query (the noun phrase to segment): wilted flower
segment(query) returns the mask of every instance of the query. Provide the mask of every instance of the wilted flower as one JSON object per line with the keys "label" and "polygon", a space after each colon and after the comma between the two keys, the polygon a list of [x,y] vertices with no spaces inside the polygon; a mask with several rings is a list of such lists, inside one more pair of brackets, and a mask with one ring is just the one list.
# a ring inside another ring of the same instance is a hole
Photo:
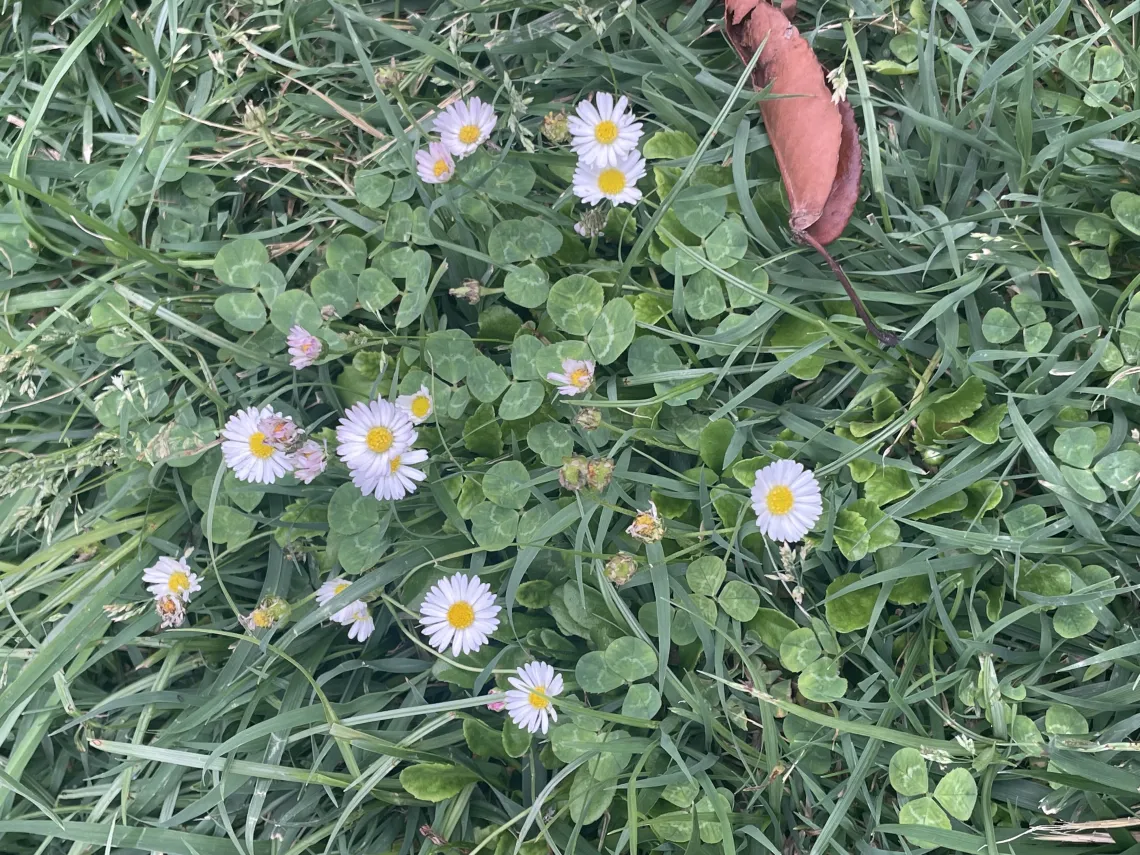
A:
{"label": "wilted flower", "polygon": [[309,366],[319,357],[322,351],[322,344],[320,340],[299,325],[293,325],[287,336],[288,351],[291,357],[290,363],[292,367],[299,370]]}
{"label": "wilted flower", "polygon": [[326,454],[323,446],[314,440],[310,439],[304,442],[297,451],[291,455],[294,476],[303,483],[308,484],[325,471],[327,464]]}
{"label": "wilted flower", "polygon": [[300,431],[291,418],[283,416],[278,413],[271,413],[261,418],[258,422],[257,429],[264,434],[266,443],[280,450],[287,450],[295,444],[299,437]]}
{"label": "wilted flower", "polygon": [[551,144],[558,145],[566,142],[570,137],[568,117],[564,110],[557,113],[551,111],[544,116],[542,130],[542,134]]}
{"label": "wilted flower", "polygon": [[662,539],[665,529],[655,504],[651,500],[649,510],[638,512],[633,521],[626,529],[627,533],[636,539],[646,543],[655,543]]}
{"label": "wilted flower", "polygon": [[481,283],[478,279],[464,279],[461,285],[449,290],[449,294],[457,299],[463,300],[473,305],[478,303],[481,298]]}
{"label": "wilted flower", "polygon": [[160,628],[176,628],[182,625],[186,615],[184,602],[179,596],[168,595],[156,598],[155,603],[156,610],[160,618]]}
{"label": "wilted flower", "polygon": [[585,210],[579,222],[574,225],[574,231],[582,237],[591,238],[601,236],[608,220],[610,208],[593,207]]}
{"label": "wilted flower", "polygon": [[637,561],[634,555],[621,550],[607,561],[605,567],[605,576],[616,585],[625,585],[637,571]]}
{"label": "wilted flower", "polygon": [[587,483],[590,488],[596,491],[601,491],[608,487],[612,480],[616,462],[611,458],[592,458],[587,465]]}
{"label": "wilted flower", "polygon": [[562,487],[568,491],[575,492],[581,489],[587,483],[589,463],[586,458],[579,455],[573,455],[565,459],[559,471],[559,481]]}
{"label": "wilted flower", "polygon": [[593,381],[595,368],[595,363],[591,360],[580,360],[568,358],[562,361],[562,372],[548,372],[546,378],[548,382],[558,386],[558,392],[565,396],[575,396],[588,390]]}
{"label": "wilted flower", "polygon": [[590,431],[596,430],[602,424],[602,414],[601,410],[595,407],[585,407],[578,411],[574,419],[574,423],[579,427],[585,430]]}
{"label": "wilted flower", "polygon": [[494,712],[500,712],[506,708],[505,696],[502,690],[496,687],[490,689],[489,695],[495,695],[500,696],[500,699],[492,700],[487,703],[487,709],[488,709]]}
{"label": "wilted flower", "polygon": [[268,629],[276,626],[286,618],[290,611],[289,604],[282,598],[275,596],[268,596],[249,615],[240,617],[240,621],[247,630]]}

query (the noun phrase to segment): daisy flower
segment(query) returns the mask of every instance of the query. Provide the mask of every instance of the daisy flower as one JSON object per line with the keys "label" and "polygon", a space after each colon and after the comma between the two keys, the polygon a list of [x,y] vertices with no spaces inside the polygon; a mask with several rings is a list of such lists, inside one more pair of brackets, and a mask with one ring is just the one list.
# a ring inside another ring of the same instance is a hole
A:
{"label": "daisy flower", "polygon": [[420,178],[426,183],[431,184],[445,183],[451,179],[455,170],[455,164],[450,153],[442,143],[435,141],[430,143],[427,148],[416,153],[417,170]]}
{"label": "daisy flower", "polygon": [[337,455],[348,466],[353,481],[364,495],[368,495],[376,490],[379,479],[392,476],[391,457],[404,453],[414,442],[417,435],[409,418],[388,401],[375,400],[368,403],[356,403],[339,422],[336,433],[338,441]]}
{"label": "daisy flower", "polygon": [[184,557],[177,559],[163,556],[153,565],[143,571],[143,582],[148,583],[147,589],[158,601],[168,597],[175,597],[184,602],[189,602],[191,594],[201,590],[200,578],[192,572]]}
{"label": "daisy flower", "polygon": [[468,101],[461,101],[451,104],[438,115],[434,123],[434,130],[439,133],[443,145],[449,153],[461,159],[473,153],[489,136],[496,124],[497,117],[491,106],[477,97],[473,97]]}
{"label": "daisy flower", "polygon": [[821,517],[822,505],[820,486],[813,473],[799,463],[787,460],[779,460],[757,471],[754,485],[751,492],[754,511],[757,515],[757,526],[761,533],[773,540],[791,542],[800,541]]}
{"label": "daisy flower", "polygon": [[638,512],[633,521],[627,528],[626,532],[636,539],[646,543],[653,543],[661,540],[664,534],[665,528],[660,519],[659,513],[654,502],[650,501],[649,510]]}
{"label": "daisy flower", "polygon": [[[351,586],[351,582],[340,577],[336,577],[323,583],[317,592],[316,599],[319,606],[325,606],[335,597]],[[349,622],[353,608],[361,601],[356,600],[330,615],[330,619],[338,623],[345,624]]]}
{"label": "daisy flower", "polygon": [[496,616],[502,608],[495,604],[495,597],[487,583],[481,582],[478,576],[471,577],[458,573],[435,584],[426,595],[420,610],[422,631],[431,647],[443,652],[450,644],[452,656],[475,652],[487,642],[489,635],[498,628],[499,621]]}
{"label": "daisy flower", "polygon": [[549,372],[546,379],[553,384],[557,385],[559,393],[566,396],[575,396],[588,390],[594,379],[595,363],[591,360],[579,360],[567,358],[562,361],[562,372]]}
{"label": "daisy flower", "polygon": [[287,336],[288,351],[291,357],[290,363],[292,367],[299,370],[309,366],[320,356],[323,348],[321,341],[299,325],[292,325]]}
{"label": "daisy flower", "polygon": [[292,454],[290,459],[294,476],[303,483],[308,484],[325,471],[327,464],[325,451],[321,444],[311,439],[304,442],[297,451]]}
{"label": "daisy flower", "polygon": [[350,610],[345,620],[339,622],[349,627],[349,638],[363,643],[370,637],[376,627],[366,604],[361,599],[350,604]]}
{"label": "daisy flower", "polygon": [[225,463],[240,481],[270,484],[289,471],[289,460],[286,452],[272,444],[268,435],[259,427],[261,420],[273,416],[279,419],[283,417],[268,406],[258,410],[252,407],[240,411],[231,416],[222,431],[222,450]]}
{"label": "daisy flower", "polygon": [[258,419],[258,430],[265,435],[267,443],[278,449],[286,449],[294,444],[299,437],[300,431],[290,417],[285,417],[277,413]]}
{"label": "daisy flower", "polygon": [[563,692],[563,680],[548,663],[532,662],[519,668],[516,677],[511,677],[507,680],[513,688],[506,692],[506,709],[513,722],[533,734],[539,731],[546,735],[551,718],[557,722],[557,714],[550,699]]}
{"label": "daisy flower", "polygon": [[590,164],[583,160],[579,161],[572,179],[573,192],[587,204],[597,205],[605,198],[615,205],[634,204],[643,196],[635,184],[646,175],[645,160],[640,154],[634,152],[618,160],[616,164],[605,166]]}
{"label": "daisy flower", "polygon": [[[377,499],[393,501],[399,500],[416,491],[417,483],[425,479],[426,474],[412,465],[426,461],[428,457],[427,450],[415,449],[409,451],[405,451],[391,457],[389,465],[390,473],[377,479],[373,491]],[[362,488],[362,492],[369,493]]]}
{"label": "daisy flower", "polygon": [[571,137],[571,147],[584,163],[600,166],[613,166],[634,151],[642,134],[642,124],[635,121],[627,97],[621,96],[615,104],[613,96],[607,93],[597,93],[595,97],[596,105],[587,99],[578,103],[575,114],[568,119],[568,126]]}
{"label": "daisy flower", "polygon": [[407,415],[415,426],[421,424],[431,416],[434,410],[433,400],[426,385],[422,385],[415,394],[398,396],[395,402],[396,408]]}

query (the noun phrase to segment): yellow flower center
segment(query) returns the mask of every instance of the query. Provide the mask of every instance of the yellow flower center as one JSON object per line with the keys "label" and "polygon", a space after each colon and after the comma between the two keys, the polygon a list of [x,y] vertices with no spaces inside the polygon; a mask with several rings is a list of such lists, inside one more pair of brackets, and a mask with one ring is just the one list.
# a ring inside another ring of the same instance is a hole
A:
{"label": "yellow flower center", "polygon": [[438,179],[447,173],[449,169],[447,162],[443,159],[439,159],[434,163],[433,170],[434,176]]}
{"label": "yellow flower center", "polygon": [[181,571],[175,571],[170,576],[168,582],[168,590],[174,594],[180,594],[189,590],[191,586],[190,580],[187,574]]}
{"label": "yellow flower center", "polygon": [[314,342],[306,340],[300,344],[300,349],[303,353],[307,355],[312,351],[314,346]]}
{"label": "yellow flower center", "polygon": [[540,686],[535,688],[529,693],[528,700],[531,707],[537,710],[543,710],[549,708],[551,704],[549,699],[546,695],[546,686]]}
{"label": "yellow flower center", "polygon": [[342,581],[335,584],[333,588],[333,595],[336,596],[340,594],[351,586],[349,582]]}
{"label": "yellow flower center", "polygon": [[447,619],[449,624],[453,629],[462,630],[469,628],[475,622],[475,612],[472,606],[468,603],[464,601],[459,601],[450,606],[447,613]]}
{"label": "yellow flower center", "polygon": [[597,181],[599,189],[606,195],[611,196],[621,193],[626,187],[626,178],[623,172],[617,168],[612,167],[604,170],[599,174]]}
{"label": "yellow flower center", "polygon": [[478,142],[480,135],[480,128],[476,125],[472,124],[468,124],[461,127],[458,133],[458,140],[465,145],[470,145]]}
{"label": "yellow flower center", "polygon": [[248,443],[250,451],[256,458],[264,460],[273,456],[275,449],[266,442],[266,434],[260,431],[256,431],[249,438]]}
{"label": "yellow flower center", "polygon": [[396,474],[401,464],[402,455],[396,455],[391,458],[390,463],[390,471],[392,475]]}
{"label": "yellow flower center", "polygon": [[178,609],[178,603],[176,599],[172,597],[164,597],[159,602],[158,609],[164,615],[172,615],[177,613]]}
{"label": "yellow flower center", "polygon": [[608,145],[616,141],[619,135],[619,128],[615,122],[609,120],[605,120],[600,122],[595,126],[594,135],[597,142],[604,145]]}
{"label": "yellow flower center", "polygon": [[412,415],[418,418],[424,418],[430,413],[431,403],[429,397],[420,395],[413,398],[410,408]]}
{"label": "yellow flower center", "polygon": [[368,448],[375,453],[380,454],[388,451],[392,446],[394,442],[394,437],[392,433],[388,428],[381,426],[370,428],[366,436],[366,443]]}
{"label": "yellow flower center", "polygon": [[259,608],[253,611],[250,617],[250,622],[257,628],[267,628],[271,627],[273,622],[272,618],[267,611]]}
{"label": "yellow flower center", "polygon": [[353,620],[357,622],[365,622],[370,620],[370,615],[367,609],[361,609],[353,615]]}
{"label": "yellow flower center", "polygon": [[792,509],[794,505],[794,497],[790,488],[784,485],[778,485],[770,489],[765,500],[766,506],[769,513],[775,516],[782,516],[788,514]]}
{"label": "yellow flower center", "polygon": [[579,388],[585,388],[589,386],[590,382],[590,373],[588,369],[580,368],[571,372],[569,376],[570,384]]}

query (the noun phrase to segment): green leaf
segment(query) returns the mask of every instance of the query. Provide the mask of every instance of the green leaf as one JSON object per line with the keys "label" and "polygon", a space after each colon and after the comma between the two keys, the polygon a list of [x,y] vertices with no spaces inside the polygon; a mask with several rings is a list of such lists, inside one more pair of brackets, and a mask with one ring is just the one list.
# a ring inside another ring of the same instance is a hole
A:
{"label": "green leaf", "polygon": [[330,529],[335,532],[349,535],[357,533],[377,524],[380,520],[382,506],[374,497],[362,495],[360,488],[350,482],[341,485],[333,494],[328,507],[328,520]]}
{"label": "green leaf", "polygon": [[[585,766],[575,771],[569,794],[568,803],[570,818],[573,822],[585,825],[595,822],[604,814],[611,804],[617,789],[617,781],[613,776],[595,775],[596,766],[593,760]],[[594,760],[606,759],[602,757]]]}
{"label": "green leaf", "polygon": [[465,448],[478,456],[493,458],[502,454],[503,446],[502,430],[494,409],[490,404],[485,403],[480,405],[464,424],[463,436]]}
{"label": "green leaf", "polygon": [[251,238],[241,238],[236,241],[226,244],[218,253],[213,263],[213,271],[219,280],[230,286],[251,289],[259,284],[262,266],[269,261],[268,250],[258,241]]}
{"label": "green leaf", "polygon": [[506,760],[508,756],[504,749],[502,735],[500,731],[493,729],[479,720],[470,718],[463,721],[463,735],[469,750],[474,757],[494,758]]}
{"label": "green leaf", "polygon": [[1030,719],[1023,715],[1018,715],[1013,718],[1010,731],[1012,739],[1023,752],[1031,756],[1041,756],[1045,751],[1045,745],[1044,740],[1036,724]]}
{"label": "green leaf", "polygon": [[563,424],[555,422],[543,422],[531,428],[527,435],[527,447],[538,456],[545,466],[560,466],[565,458],[573,454],[574,442],[573,435],[568,427]]}
{"label": "green leaf", "polygon": [[898,467],[886,466],[878,468],[871,478],[866,481],[864,489],[864,497],[877,505],[881,506],[907,495],[913,491],[910,475],[904,470]]}
{"label": "green leaf", "polygon": [[317,305],[322,307],[331,306],[339,317],[343,317],[354,309],[357,299],[357,285],[354,278],[342,270],[330,268],[320,272],[315,276],[310,285],[310,290]]}
{"label": "green leaf", "polygon": [[521,510],[530,498],[530,477],[525,465],[515,459],[496,463],[485,474],[482,483],[482,488],[485,496],[492,502],[503,507]]}
{"label": "green leaf", "polygon": [[708,185],[694,184],[684,188],[675,199],[672,211],[684,227],[695,235],[703,238],[724,220],[727,204],[727,198],[723,193],[719,193],[715,187]]}
{"label": "green leaf", "polygon": [[1111,201],[1111,209],[1115,218],[1118,223],[1133,234],[1140,236],[1140,195],[1125,191],[1120,191],[1113,195]]}
{"label": "green leaf", "polygon": [[1074,467],[1084,469],[1090,466],[1097,450],[1097,436],[1091,427],[1078,427],[1060,431],[1053,445],[1053,450],[1056,457],[1064,463]]}
{"label": "green leaf", "polygon": [[1071,592],[1071,574],[1066,566],[1050,563],[1043,563],[1022,574],[1018,584],[1018,590],[1044,597],[1061,597]]}
{"label": "green leaf", "polygon": [[652,720],[661,707],[661,698],[657,688],[647,682],[629,686],[622,704],[621,715],[628,717]]}
{"label": "green leaf", "polygon": [[536,308],[541,306],[545,303],[550,290],[549,280],[545,271],[535,263],[529,263],[507,273],[504,280],[504,292],[507,299],[516,304],[528,308]]}
{"label": "green leaf", "polygon": [[485,501],[476,506],[471,513],[472,534],[480,547],[489,551],[503,550],[514,543],[520,516],[518,511]]}
{"label": "green leaf", "polygon": [[[705,254],[709,261],[720,268],[727,269],[745,256],[748,245],[748,234],[742,221],[737,215],[731,214],[719,224],[704,241]],[[738,278],[753,285],[758,291],[767,291],[768,275],[763,268],[757,267],[744,276],[736,267],[731,272]],[[728,287],[733,307],[755,305],[759,298],[730,283]]]}
{"label": "green leaf", "polygon": [[541,405],[544,396],[543,385],[535,380],[512,384],[507,390],[499,406],[499,414],[502,419],[510,421],[526,418],[538,410]]}
{"label": "green leaf", "polygon": [[718,598],[721,607],[727,615],[737,621],[746,622],[752,619],[759,609],[760,599],[754,587],[741,580],[731,580],[725,585]]}
{"label": "green leaf", "polygon": [[614,639],[605,649],[604,660],[607,667],[627,682],[632,683],[649,676],[657,670],[658,658],[652,647],[641,639],[630,636]]}
{"label": "green leaf", "polygon": [[1013,296],[1010,301],[1014,314],[1021,325],[1027,327],[1035,325],[1046,321],[1046,313],[1037,295],[1031,292],[1022,292]]}
{"label": "green leaf", "polygon": [[474,343],[466,332],[456,329],[448,329],[431,333],[427,337],[425,345],[426,362],[434,373],[446,381],[453,384],[458,383],[466,377],[476,352]]}
{"label": "green leaf", "polygon": [[386,536],[387,528],[386,521],[380,524],[348,536],[341,541],[337,557],[344,570],[352,574],[361,573],[378,563],[390,546],[390,542]]}
{"label": "green leaf", "polygon": [[697,145],[695,140],[688,134],[682,131],[668,130],[660,130],[648,139],[644,145],[642,155],[648,160],[662,159],[675,160],[691,156],[696,152]]}
{"label": "green leaf", "polygon": [[1124,70],[1125,65],[1122,53],[1114,46],[1110,44],[1099,46],[1093,55],[1092,72],[1092,80],[1097,81],[1110,81],[1120,77]]}
{"label": "green leaf", "polygon": [[466,786],[479,780],[479,775],[467,768],[450,764],[426,763],[409,766],[400,772],[399,779],[401,787],[414,798],[434,803],[456,796]]}
{"label": "green leaf", "polygon": [[610,668],[607,660],[603,652],[595,650],[587,653],[578,659],[575,669],[575,680],[584,691],[598,694],[608,692],[622,685],[625,681],[622,676]]}
{"label": "green leaf", "polygon": [[709,596],[715,596],[724,580],[727,571],[724,562],[716,556],[707,555],[699,558],[690,563],[686,571],[686,577],[690,590],[694,593]]}
{"label": "green leaf", "polygon": [[806,699],[819,703],[831,703],[843,697],[848,687],[847,680],[838,674],[838,663],[834,658],[824,657],[816,660],[807,666],[799,676],[797,682],[799,691]]}
{"label": "green leaf", "polygon": [[700,455],[705,464],[718,473],[722,473],[727,467],[725,458],[736,432],[735,425],[727,419],[720,419],[707,425],[700,433],[699,446]]}
{"label": "green leaf", "polygon": [[785,637],[791,632],[799,628],[793,619],[778,611],[762,607],[753,618],[748,622],[747,629],[755,634],[765,646],[778,652]]}
{"label": "green leaf", "polygon": [[360,274],[357,281],[358,291],[358,301],[365,310],[377,314],[385,307],[389,305],[399,294],[399,290],[388,276],[377,268],[368,268]]}
{"label": "green leaf", "polygon": [[1065,704],[1054,704],[1046,709],[1045,726],[1046,732],[1051,735],[1060,736],[1081,736],[1089,733],[1088,721],[1072,706]]}
{"label": "green leaf", "polygon": [[846,594],[838,594],[844,589],[861,581],[859,574],[845,574],[832,581],[826,589],[827,599],[825,606],[826,619],[829,626],[837,632],[855,632],[866,628],[870,623],[881,586],[877,585],[861,588]]}
{"label": "green leaf", "polygon": [[1079,469],[1063,464],[1060,468],[1064,481],[1079,495],[1091,502],[1098,503],[1107,501],[1107,495],[1097,481],[1092,472],[1085,469]]}
{"label": "green leaf", "polygon": [[247,332],[255,332],[263,327],[266,322],[266,310],[261,300],[256,294],[239,292],[224,294],[215,301],[215,309],[226,322],[240,330]]}
{"label": "green leaf", "polygon": [[521,220],[507,220],[499,223],[494,227],[488,240],[488,253],[495,263],[503,265],[550,256],[559,251],[563,240],[561,233],[552,225],[545,220],[537,217],[526,217]]}
{"label": "green leaf", "polygon": [[1135,487],[1140,480],[1140,452],[1129,449],[1111,453],[1098,460],[1092,470],[1104,485],[1113,490],[1122,492],[1130,490]]}
{"label": "green leaf", "polygon": [[270,308],[270,321],[277,330],[286,334],[293,325],[299,325],[313,333],[322,327],[324,322],[318,306],[308,294],[299,290],[288,290],[276,297]]}
{"label": "green leaf", "polygon": [[939,424],[955,424],[963,422],[972,416],[981,406],[985,397],[984,383],[976,376],[972,375],[955,390],[938,399],[931,407],[936,419]]}
{"label": "green leaf", "polygon": [[1000,437],[1000,425],[1008,413],[1008,404],[1001,403],[987,408],[979,413],[967,424],[963,426],[965,431],[979,442],[988,445],[996,443]]}
{"label": "green leaf", "polygon": [[1013,340],[1020,331],[1020,327],[1016,319],[1006,310],[1000,307],[994,307],[987,311],[982,322],[982,333],[987,342],[994,344],[1004,344]]}
{"label": "green leaf", "polygon": [[1078,603],[1069,605],[1059,606],[1053,616],[1053,628],[1061,638],[1071,639],[1083,636],[1094,630],[1098,622],[1097,616],[1087,605]]}
{"label": "green leaf", "polygon": [[479,353],[472,358],[467,377],[467,386],[474,398],[480,402],[489,403],[498,399],[510,384],[509,380],[504,370],[493,360],[483,354]]}
{"label": "green leaf", "polygon": [[1047,513],[1040,505],[1027,503],[1006,511],[1003,518],[1007,530],[1012,537],[1020,539],[1028,536],[1045,525],[1047,518]]}
{"label": "green leaf", "polygon": [[895,791],[901,795],[911,797],[923,795],[928,792],[929,786],[927,764],[921,753],[917,749],[910,747],[904,747],[895,752],[892,756],[889,765],[889,775],[891,784]]}
{"label": "green leaf", "polygon": [[604,290],[601,284],[590,277],[580,274],[573,274],[561,279],[552,286],[547,297],[546,306],[551,318],[558,327],[568,333],[583,336],[590,332],[593,325],[601,313],[604,302]]}
{"label": "green leaf", "polygon": [[806,627],[802,627],[789,632],[780,643],[779,652],[780,661],[787,670],[794,672],[799,672],[818,659],[822,654],[822,649],[812,629]]}
{"label": "green leaf", "polygon": [[593,325],[587,337],[587,342],[596,362],[602,365],[611,364],[623,354],[633,341],[636,330],[635,313],[633,307],[628,301],[619,298],[606,303]]}
{"label": "green leaf", "polygon": [[852,503],[837,514],[834,536],[838,546],[848,560],[856,561],[878,550],[898,542],[901,532],[897,522],[889,517],[870,500],[864,499]]}
{"label": "green leaf", "polygon": [[355,177],[354,188],[357,200],[362,204],[370,208],[379,209],[387,202],[391,195],[394,184],[393,179],[388,175],[376,170],[358,172]]}
{"label": "green leaf", "polygon": [[934,797],[950,815],[964,822],[968,821],[973,812],[978,793],[977,786],[969,771],[964,768],[957,768],[952,770],[939,781],[934,790]]}
{"label": "green leaf", "polygon": [[212,525],[207,526],[207,522],[203,518],[203,528],[209,539],[213,544],[224,543],[230,548],[235,548],[249,539],[253,532],[255,523],[253,519],[246,516],[238,510],[231,507],[218,505],[213,508]]}
{"label": "green leaf", "polygon": [[351,276],[356,276],[363,272],[367,264],[367,247],[364,240],[357,236],[348,234],[342,234],[331,241],[326,250],[326,263],[330,269],[342,271]]}
{"label": "green leaf", "polygon": [[952,826],[949,818],[940,806],[930,797],[924,797],[907,802],[899,811],[899,820],[901,824],[910,825],[917,825],[950,830]]}

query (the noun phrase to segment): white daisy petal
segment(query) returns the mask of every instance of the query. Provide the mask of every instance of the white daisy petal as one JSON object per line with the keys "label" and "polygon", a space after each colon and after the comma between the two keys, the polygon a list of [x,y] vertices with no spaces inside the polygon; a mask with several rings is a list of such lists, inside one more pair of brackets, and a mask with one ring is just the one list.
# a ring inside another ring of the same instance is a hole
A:
{"label": "white daisy petal", "polygon": [[337,621],[349,627],[349,638],[363,643],[370,637],[376,627],[366,604],[361,599],[352,603],[348,609],[344,620]]}
{"label": "white daisy petal", "polygon": [[434,140],[426,148],[417,152],[415,157],[417,166],[417,173],[424,182],[430,184],[439,184],[448,182],[455,173],[455,164],[451,154],[443,143]]}
{"label": "white daisy petal", "polygon": [[795,461],[779,460],[757,471],[752,493],[753,508],[757,516],[757,527],[764,536],[776,541],[791,542],[802,540],[822,515],[822,501],[820,487],[813,473]]}
{"label": "white daisy petal", "polygon": [[504,702],[507,713],[515,724],[531,733],[547,734],[551,720],[557,721],[557,714],[550,699],[563,692],[563,680],[548,663],[532,662],[520,667],[515,677],[508,678],[508,682],[513,688],[506,692]]}
{"label": "white daisy petal", "polygon": [[354,484],[366,495],[375,493],[379,499],[388,490],[383,489],[393,474],[392,461],[405,453],[416,439],[417,434],[410,419],[393,405],[383,400],[377,400],[367,403],[358,403],[348,410],[337,426],[338,456],[348,467]]}
{"label": "white daisy petal", "polygon": [[420,389],[412,395],[403,395],[396,398],[395,407],[407,415],[414,425],[420,425],[433,415],[434,407],[433,399],[426,385],[421,385]]}
{"label": "white daisy petal", "polygon": [[184,603],[189,603],[192,594],[201,590],[201,579],[193,572],[184,558],[164,557],[158,559],[156,563],[143,571],[142,581],[147,584],[147,589],[158,601],[173,597]]}
{"label": "white daisy petal", "polygon": [[562,372],[549,372],[546,379],[558,387],[558,392],[565,396],[575,396],[588,390],[593,383],[595,364],[592,360],[579,360],[567,358],[562,361]]}
{"label": "white daisy petal", "polygon": [[468,577],[461,572],[435,584],[424,597],[420,621],[430,646],[441,651],[451,647],[451,656],[460,655],[477,651],[486,643],[499,624],[497,616],[502,607],[494,604],[494,597],[488,584],[480,581],[478,576]]}
{"label": "white daisy petal", "polygon": [[284,419],[282,415],[268,406],[258,410],[252,407],[234,414],[228,420],[221,432],[223,459],[239,481],[271,484],[292,469],[291,457],[286,451],[270,442],[268,435],[258,427],[261,421],[267,419]]}
{"label": "white daisy petal", "polygon": [[584,158],[579,161],[572,179],[573,192],[587,204],[594,206],[607,199],[614,205],[635,204],[643,197],[636,185],[646,174],[645,159],[635,151],[608,164],[602,165],[589,162]]}
{"label": "white daisy petal", "polygon": [[635,121],[629,109],[628,99],[623,95],[615,105],[612,94],[598,92],[595,98],[596,106],[586,99],[576,106],[576,115],[569,118],[568,126],[571,136],[571,147],[579,156],[584,164],[602,167],[614,166],[633,153],[642,134],[642,124]]}
{"label": "white daisy petal", "polygon": [[477,97],[473,97],[468,101],[459,101],[448,106],[436,117],[433,128],[440,136],[442,144],[451,155],[461,159],[471,154],[484,142],[488,139],[496,124],[497,118],[491,106]]}

